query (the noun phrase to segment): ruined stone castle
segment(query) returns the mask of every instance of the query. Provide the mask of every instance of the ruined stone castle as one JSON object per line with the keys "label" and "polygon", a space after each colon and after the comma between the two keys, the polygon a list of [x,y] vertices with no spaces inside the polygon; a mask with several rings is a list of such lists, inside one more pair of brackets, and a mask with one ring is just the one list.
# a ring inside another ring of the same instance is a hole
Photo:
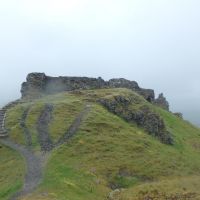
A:
{"label": "ruined stone castle", "polygon": [[134,81],[131,81],[123,78],[111,79],[108,81],[103,80],[101,77],[97,78],[79,77],[53,77],[47,76],[43,73],[31,73],[27,75],[26,82],[23,82],[21,90],[22,98],[37,98],[45,94],[53,94],[66,91],[83,90],[95,89],[110,88],[127,88],[132,90],[143,96],[146,100],[152,103],[156,102],[157,105],[162,107],[168,110],[169,109],[169,105],[165,98],[160,98],[161,96],[156,100],[154,90],[150,89],[146,89],[139,87],[138,83]]}

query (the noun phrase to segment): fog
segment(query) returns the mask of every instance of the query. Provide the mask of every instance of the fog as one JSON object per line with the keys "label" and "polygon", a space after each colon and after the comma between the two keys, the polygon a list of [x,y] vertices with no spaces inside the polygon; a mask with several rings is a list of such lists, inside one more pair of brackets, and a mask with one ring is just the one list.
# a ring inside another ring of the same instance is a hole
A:
{"label": "fog", "polygon": [[200,126],[200,108],[199,104],[200,100],[200,81],[199,77],[200,71],[200,30],[199,26],[200,14],[200,1],[196,0],[151,0],[153,1],[145,0],[95,0],[55,0],[28,0],[0,0],[0,67],[1,71],[0,84],[1,97],[0,102],[1,106],[12,100],[20,97],[20,90],[21,84],[25,79],[27,74],[31,72],[44,72],[48,75],[57,76],[80,76],[101,77],[107,80],[114,77],[121,77],[137,81],[141,87],[154,89],[156,94],[163,92],[170,103],[170,107],[172,111],[179,111],[183,113],[185,118]]}

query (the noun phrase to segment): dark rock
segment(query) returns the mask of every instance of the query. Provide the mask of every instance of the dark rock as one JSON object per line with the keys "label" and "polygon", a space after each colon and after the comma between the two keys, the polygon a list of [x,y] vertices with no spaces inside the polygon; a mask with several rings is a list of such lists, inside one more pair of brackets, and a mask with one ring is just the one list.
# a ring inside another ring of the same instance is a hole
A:
{"label": "dark rock", "polygon": [[148,101],[152,103],[155,99],[155,95],[154,90],[150,89],[146,89],[140,88],[140,90],[138,90],[138,93],[142,96]]}
{"label": "dark rock", "polygon": [[183,114],[179,112],[175,113],[173,113],[173,114],[181,119],[183,119]]}
{"label": "dark rock", "polygon": [[27,76],[27,81],[22,84],[21,92],[22,94],[22,98],[27,97],[33,97],[33,98],[41,96],[42,93],[44,93],[47,79],[46,75],[43,73],[32,73]]}
{"label": "dark rock", "polygon": [[147,106],[146,105],[137,107],[137,109],[131,106],[135,103],[130,98],[122,96],[117,96],[111,99],[101,99],[99,100],[100,104],[107,108],[109,111],[121,117],[127,121],[128,122],[137,124],[137,125],[145,130],[151,135],[157,138],[163,143],[168,144],[172,144],[173,142],[171,135],[166,129],[164,122],[161,117]]}
{"label": "dark rock", "polygon": [[138,90],[140,89],[137,83],[138,82],[132,81],[130,81],[126,79],[122,78],[117,78],[119,79],[112,79],[108,81],[109,87],[114,88],[121,88],[119,87],[124,88],[126,88],[134,90]]}
{"label": "dark rock", "polygon": [[22,98],[37,98],[45,94],[52,94],[61,92],[65,91],[84,90],[91,89],[112,88],[127,88],[132,90],[143,96],[147,101],[152,102],[154,101],[154,92],[153,90],[140,88],[137,83],[138,82],[132,81],[131,81],[121,78],[116,79],[112,79],[108,81],[104,81],[101,77],[97,78],[79,77],[51,77],[47,76],[43,73],[32,73],[27,76],[27,80],[22,85],[21,92],[22,94]]}
{"label": "dark rock", "polygon": [[169,104],[165,97],[164,96],[162,92],[161,95],[160,93],[157,99],[155,99],[154,104],[168,111],[169,111]]}

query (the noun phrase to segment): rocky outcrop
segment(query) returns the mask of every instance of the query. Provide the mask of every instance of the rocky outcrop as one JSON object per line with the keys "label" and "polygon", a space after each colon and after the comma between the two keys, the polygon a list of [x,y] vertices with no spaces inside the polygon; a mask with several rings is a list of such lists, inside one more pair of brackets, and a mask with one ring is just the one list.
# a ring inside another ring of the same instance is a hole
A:
{"label": "rocky outcrop", "polygon": [[21,91],[22,97],[22,98],[27,97],[38,97],[44,92],[46,85],[47,78],[44,73],[32,73],[28,75],[26,79],[26,82],[22,83]]}
{"label": "rocky outcrop", "polygon": [[32,73],[27,76],[27,80],[22,85],[21,91],[22,95],[22,98],[37,98],[44,94],[51,94],[58,93],[64,91],[84,90],[89,89],[113,88],[127,88],[132,90],[143,96],[144,98],[150,102],[153,102],[155,97],[154,96],[154,92],[153,90],[140,88],[137,83],[138,82],[132,81],[130,81],[122,78],[116,79],[112,79],[108,81],[104,81],[101,77],[97,78],[79,77],[53,77],[47,76],[43,73]]}
{"label": "rocky outcrop", "polygon": [[131,89],[140,90],[140,87],[139,87],[137,82],[133,81],[130,81],[126,79],[122,78],[117,78],[119,79],[110,79],[108,82],[109,87],[114,88],[126,88]]}
{"label": "rocky outcrop", "polygon": [[169,111],[169,104],[165,97],[164,96],[162,92],[161,95],[160,93],[157,99],[155,99],[154,104],[168,111]]}
{"label": "rocky outcrop", "polygon": [[175,112],[177,113],[173,113],[174,115],[181,119],[183,119],[183,114],[179,112]]}
{"label": "rocky outcrop", "polygon": [[152,102],[150,103],[154,102],[155,98],[154,90],[150,89],[142,89],[136,92],[139,92],[137,93],[144,97],[147,101]]}
{"label": "rocky outcrop", "polygon": [[140,127],[144,129],[146,131],[151,135],[159,139],[162,143],[169,144],[173,144],[173,141],[171,135],[167,130],[163,120],[162,119],[159,115],[149,108],[149,106],[145,105],[141,105],[137,102],[140,100],[135,99],[135,97],[116,96],[108,99],[104,98],[99,99],[99,103],[109,110],[111,112],[121,117],[127,121],[127,122],[136,124]]}

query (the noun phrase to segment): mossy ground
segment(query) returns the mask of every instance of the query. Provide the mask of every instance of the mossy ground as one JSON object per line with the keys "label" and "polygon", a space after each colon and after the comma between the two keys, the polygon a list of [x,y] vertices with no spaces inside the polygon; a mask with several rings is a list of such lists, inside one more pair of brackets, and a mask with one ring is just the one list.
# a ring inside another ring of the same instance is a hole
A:
{"label": "mossy ground", "polygon": [[[45,103],[50,103],[54,105],[53,119],[49,127],[52,138],[56,141],[68,128],[75,117],[82,109],[85,103],[89,101],[92,106],[91,110],[75,137],[68,143],[63,145],[59,148],[54,150],[50,157],[46,167],[43,181],[37,191],[23,199],[64,200],[100,200],[107,199],[109,192],[116,188],[122,189],[116,198],[121,200],[144,199],[147,195],[151,196],[154,195],[155,199],[165,199],[170,196],[177,195],[193,195],[192,199],[198,199],[200,194],[198,189],[200,185],[200,130],[189,123],[180,119],[172,114],[150,104],[141,97],[134,93],[126,89],[102,89],[104,90],[86,91],[78,93],[66,93],[55,95],[45,97],[37,101],[20,105],[15,108],[10,110],[8,114],[7,125],[10,128],[13,140],[23,143],[23,135],[18,125],[22,113],[21,111],[26,106],[31,106],[26,123],[29,128],[35,136],[35,146],[38,147],[36,125],[38,117]],[[139,105],[147,105],[160,114],[164,120],[168,130],[172,133],[174,141],[174,145],[169,145],[163,144],[140,128],[133,124],[129,124],[117,116],[110,113],[96,102],[97,98],[104,97],[109,98],[118,94],[127,96],[131,95],[140,99]]]}

